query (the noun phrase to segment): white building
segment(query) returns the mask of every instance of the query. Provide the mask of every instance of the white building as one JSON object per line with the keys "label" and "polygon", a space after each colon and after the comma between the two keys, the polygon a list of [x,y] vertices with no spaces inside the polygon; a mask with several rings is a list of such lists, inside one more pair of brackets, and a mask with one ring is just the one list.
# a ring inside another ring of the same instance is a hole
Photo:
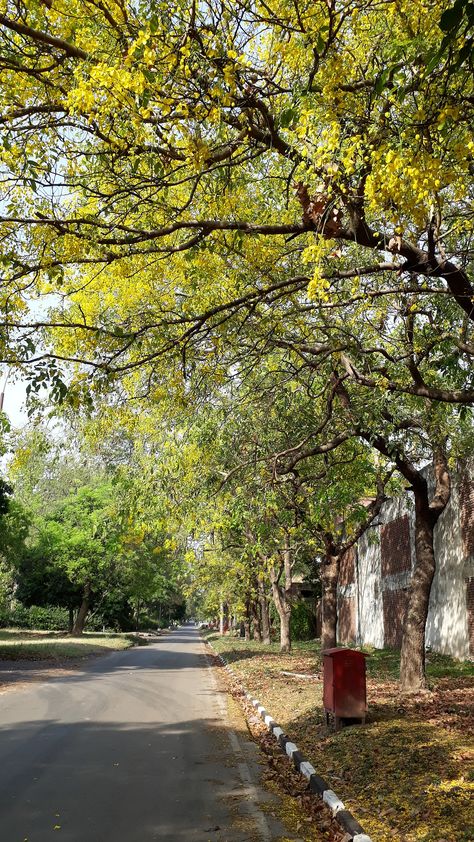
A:
{"label": "white building", "polygon": [[[342,643],[371,644],[378,648],[400,646],[402,627],[410,580],[415,561],[414,538],[414,508],[411,495],[393,499],[385,504],[376,522],[365,534],[354,549],[347,554],[341,567],[338,591],[339,615],[338,638]],[[464,469],[454,478],[450,500],[435,529],[436,572],[432,588],[426,632],[426,645],[435,651],[447,654],[459,659],[466,659],[474,655],[474,473]]]}

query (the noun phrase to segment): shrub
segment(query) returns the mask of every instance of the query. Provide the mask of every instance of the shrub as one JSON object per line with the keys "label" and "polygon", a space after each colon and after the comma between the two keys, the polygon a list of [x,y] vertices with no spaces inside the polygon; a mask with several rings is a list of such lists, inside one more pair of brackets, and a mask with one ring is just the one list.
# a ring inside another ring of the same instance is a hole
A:
{"label": "shrub", "polygon": [[315,637],[316,631],[315,617],[309,606],[307,606],[304,602],[300,602],[293,605],[290,624],[291,637],[295,640],[309,640]]}
{"label": "shrub", "polygon": [[11,626],[15,626],[20,628],[54,630],[63,631],[68,629],[68,613],[67,609],[56,606],[31,606],[27,607],[18,603],[13,609],[2,609],[0,612],[0,624],[2,627]]}

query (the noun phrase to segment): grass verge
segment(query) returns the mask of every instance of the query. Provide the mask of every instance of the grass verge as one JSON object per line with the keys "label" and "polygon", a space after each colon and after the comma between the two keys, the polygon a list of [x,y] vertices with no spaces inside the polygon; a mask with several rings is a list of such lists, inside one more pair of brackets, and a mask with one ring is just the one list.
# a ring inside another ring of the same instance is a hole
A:
{"label": "grass verge", "polygon": [[[321,660],[317,642],[296,643],[291,655],[281,655],[277,644],[266,647],[260,644],[207,632],[206,637],[225,658],[244,684],[275,718],[342,799],[376,842],[467,842],[474,838],[472,819],[472,798],[474,794],[474,745],[473,732],[474,666],[470,663],[460,663],[444,656],[429,654],[427,668],[431,692],[408,699],[399,695],[396,677],[398,670],[398,653],[387,650],[373,650],[368,661],[368,688],[369,716],[367,726],[351,726],[335,734],[325,728],[322,704]],[[311,680],[284,675],[284,671],[309,675]]]}
{"label": "grass verge", "polygon": [[60,633],[35,631],[27,632],[23,630],[3,629],[0,633],[0,660],[17,661],[43,661],[63,662],[69,660],[75,660],[95,655],[104,654],[108,651],[127,649],[137,642],[133,634],[85,633],[82,637],[74,638],[64,636]]}

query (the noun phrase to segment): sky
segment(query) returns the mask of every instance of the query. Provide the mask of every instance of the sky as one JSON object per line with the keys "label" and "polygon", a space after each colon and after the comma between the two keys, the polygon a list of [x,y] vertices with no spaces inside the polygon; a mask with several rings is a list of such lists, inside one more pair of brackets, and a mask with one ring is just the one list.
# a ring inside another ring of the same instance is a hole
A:
{"label": "sky", "polygon": [[[13,381],[8,378],[4,391],[4,401],[3,410],[9,419],[11,426],[17,428],[22,427],[27,423],[28,419],[25,405],[26,395],[26,381],[22,380]],[[3,388],[5,380],[5,372],[2,373],[0,382]]]}
{"label": "sky", "polygon": [[[29,421],[26,409],[26,387],[28,381],[12,371],[8,372],[8,365],[0,365],[0,392],[4,391],[4,399],[3,410],[8,417],[13,428],[21,428]],[[47,294],[38,299],[30,300],[28,304],[29,314],[32,320],[46,317],[50,308],[59,305],[60,297],[54,294]]]}

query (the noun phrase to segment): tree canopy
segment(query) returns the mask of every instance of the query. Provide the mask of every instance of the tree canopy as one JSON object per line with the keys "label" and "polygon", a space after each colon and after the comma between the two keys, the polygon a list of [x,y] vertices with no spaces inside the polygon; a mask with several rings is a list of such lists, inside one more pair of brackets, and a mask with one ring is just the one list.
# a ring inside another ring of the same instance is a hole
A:
{"label": "tree canopy", "polygon": [[[54,318],[56,355],[91,363],[100,375],[152,364],[174,347],[198,345],[201,357],[206,352],[210,326],[216,329],[229,312],[245,312],[259,301],[309,291],[310,298],[323,299],[340,290],[343,299],[374,292],[383,297],[394,287],[410,293],[431,311],[433,298],[452,300],[471,321],[473,289],[470,277],[472,222],[472,75],[469,64],[449,61],[464,39],[464,28],[449,27],[451,41],[440,55],[449,8],[440,3],[387,1],[382,15],[378,2],[304,3],[137,3],[45,2],[2,3],[3,183],[6,198],[2,219],[5,307],[13,360],[34,357],[31,317],[24,319],[24,296],[53,294],[62,300]],[[60,380],[50,359],[36,375]]]}
{"label": "tree canopy", "polygon": [[[200,530],[196,556],[202,571],[205,544],[212,562],[201,578],[208,581],[221,562],[219,584],[239,570],[243,602],[263,569],[284,609],[283,570],[289,585],[296,543],[323,554],[336,571],[342,551],[371,521],[393,483],[411,487],[415,495],[417,558],[405,636],[419,660],[405,684],[423,684],[424,626],[434,569],[433,530],[449,499],[452,467],[472,442],[474,327],[473,231],[474,109],[472,3],[428,0],[320,0],[240,0],[236,2],[76,0],[72,2],[0,1],[1,177],[1,359],[28,372],[30,397],[49,385],[54,401],[104,413],[95,423],[116,445],[112,460],[125,483],[130,530],[120,546],[128,553],[137,600],[158,583],[147,572],[154,522],[163,537],[172,522],[178,546],[189,548],[189,534]],[[433,465],[432,484],[421,467]]]}

